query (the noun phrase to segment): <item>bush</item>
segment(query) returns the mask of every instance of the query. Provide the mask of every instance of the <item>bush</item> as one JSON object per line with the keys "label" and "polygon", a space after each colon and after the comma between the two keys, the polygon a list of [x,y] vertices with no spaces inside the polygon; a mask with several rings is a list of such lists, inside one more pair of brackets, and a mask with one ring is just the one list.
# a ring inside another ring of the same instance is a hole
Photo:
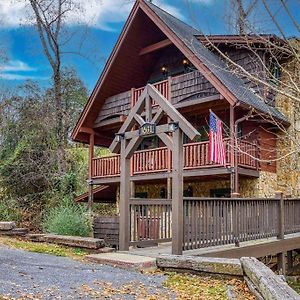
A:
{"label": "bush", "polygon": [[68,199],[64,199],[58,207],[50,209],[46,215],[44,219],[43,226],[44,230],[49,233],[53,233],[62,235],[81,236],[90,236],[91,230],[91,218],[87,211],[87,209],[79,205],[74,203]]}
{"label": "bush", "polygon": [[14,221],[18,222],[20,219],[20,211],[18,207],[17,206],[16,202],[10,199],[1,199],[0,202],[0,221]]}

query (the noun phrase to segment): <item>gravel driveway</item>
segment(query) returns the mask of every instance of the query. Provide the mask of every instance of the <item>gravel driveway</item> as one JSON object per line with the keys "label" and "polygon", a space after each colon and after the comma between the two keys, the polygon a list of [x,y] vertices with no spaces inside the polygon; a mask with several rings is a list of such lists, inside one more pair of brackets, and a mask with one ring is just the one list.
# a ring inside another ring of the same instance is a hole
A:
{"label": "gravel driveway", "polygon": [[162,287],[162,283],[166,278],[161,274],[153,275],[142,274],[134,271],[124,270],[107,266],[80,262],[69,258],[55,256],[28,252],[20,250],[12,249],[0,246],[0,300],[2,296],[26,299],[149,299],[169,299],[173,298],[169,291]]}

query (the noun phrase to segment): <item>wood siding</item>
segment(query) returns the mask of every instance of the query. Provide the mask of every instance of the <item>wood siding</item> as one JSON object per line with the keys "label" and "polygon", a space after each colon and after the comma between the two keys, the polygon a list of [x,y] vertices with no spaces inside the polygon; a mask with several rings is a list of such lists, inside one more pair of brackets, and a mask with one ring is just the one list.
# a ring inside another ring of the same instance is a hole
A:
{"label": "wood siding", "polygon": [[[186,101],[199,99],[219,94],[210,82],[198,71],[190,71],[189,73],[178,75],[176,74],[184,73],[185,71],[182,65],[182,61],[184,57],[178,50],[173,47],[159,52],[159,56],[156,63],[153,67],[152,74],[148,77],[148,82],[151,83],[157,82],[165,79],[166,77],[162,76],[160,69],[165,63],[169,71],[168,76],[172,76],[171,91],[171,100],[172,104],[176,104],[182,101]],[[260,61],[265,61],[265,56],[263,51],[259,51],[255,54],[246,49],[225,48],[221,50],[225,51],[232,60],[245,68],[245,70],[253,74],[259,78],[265,78],[266,74]],[[96,123],[111,116],[120,115],[127,115],[131,107],[131,89],[122,93],[110,97],[106,99],[102,108],[97,118]],[[274,104],[274,94],[268,92],[263,86],[259,85],[252,81],[247,77],[243,75],[239,70],[234,71],[242,78],[247,88],[251,88],[255,92],[261,97],[266,99],[270,104]],[[132,88],[142,88],[139,86],[132,86]]]}
{"label": "wood siding", "polygon": [[109,246],[117,247],[119,243],[119,217],[117,216],[113,217],[107,216],[99,216],[94,218],[93,226],[94,238],[97,238],[104,239],[105,243]]}

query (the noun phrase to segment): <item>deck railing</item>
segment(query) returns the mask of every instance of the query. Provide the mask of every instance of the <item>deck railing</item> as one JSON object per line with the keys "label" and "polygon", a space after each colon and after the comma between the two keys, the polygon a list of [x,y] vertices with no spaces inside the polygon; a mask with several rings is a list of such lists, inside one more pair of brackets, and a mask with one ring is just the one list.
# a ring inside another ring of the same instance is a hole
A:
{"label": "deck railing", "polygon": [[[169,79],[162,81],[153,84],[153,85],[165,98],[169,100],[170,98],[170,86]],[[143,91],[144,91],[145,87],[142,87],[137,89],[133,88],[132,91],[132,95],[131,106],[133,107],[135,105]],[[154,106],[158,105],[153,101],[152,104]]]}
{"label": "deck railing", "polygon": [[[171,171],[171,159],[172,153],[165,147],[161,147],[149,150],[136,151],[131,160],[132,175],[159,172]],[[184,164],[183,168],[186,170],[213,167],[224,167],[219,165],[214,164],[209,161],[209,142],[200,142],[198,143],[184,144]],[[118,176],[120,175],[120,155],[113,155],[108,157],[98,158],[93,158],[93,178],[98,178]],[[258,161],[254,158],[257,158],[257,145],[244,141],[239,141],[239,148],[243,150],[238,154],[238,164],[243,167],[253,169],[258,169]],[[230,150],[231,148],[228,140],[226,143],[226,147],[227,165],[230,165]]]}
{"label": "deck railing", "polygon": [[[277,197],[273,198],[184,198],[183,209],[183,239],[182,250],[189,250],[207,247],[231,244],[239,245],[240,242],[276,237],[280,239],[284,238],[285,234],[300,232],[300,198],[288,198]],[[137,245],[145,246],[161,242],[171,241],[172,237],[172,200],[162,199],[150,199],[132,198],[129,203],[130,207],[130,241],[131,245]]]}
{"label": "deck railing", "polygon": [[212,246],[230,244],[259,239],[280,236],[281,231],[285,234],[300,232],[300,199],[283,199],[284,205],[283,204],[284,223],[280,222],[282,212],[281,210],[280,199],[266,198],[256,199],[245,198],[241,199],[225,198],[220,199],[214,198],[184,198],[184,221],[183,250],[188,250]]}
{"label": "deck railing", "polygon": [[172,203],[170,200],[154,199],[130,199],[130,241],[131,245],[139,244],[143,245],[151,243],[166,242],[171,240],[172,216]]}

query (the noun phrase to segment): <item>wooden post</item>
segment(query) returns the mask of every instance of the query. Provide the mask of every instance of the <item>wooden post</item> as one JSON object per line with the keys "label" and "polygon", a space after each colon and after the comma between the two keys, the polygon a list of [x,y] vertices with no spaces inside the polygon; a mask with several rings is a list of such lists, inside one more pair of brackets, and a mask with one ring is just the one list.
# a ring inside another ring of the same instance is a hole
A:
{"label": "wooden post", "polygon": [[281,191],[277,191],[275,194],[275,198],[278,199],[279,203],[278,208],[278,239],[284,239],[284,201],[283,194]]}
{"label": "wooden post", "polygon": [[172,178],[167,178],[167,199],[170,200],[172,199]]}
{"label": "wooden post", "polygon": [[130,186],[130,158],[126,158],[126,141],[124,138],[121,140],[120,163],[120,211],[119,234],[119,250],[124,251],[128,251],[129,249],[130,236],[129,207],[129,200],[131,195]]}
{"label": "wooden post", "polygon": [[230,176],[231,192],[232,198],[233,196],[233,194],[236,193],[235,184],[235,135],[234,116],[234,108],[231,104],[230,106],[230,162],[231,172]]}
{"label": "wooden post", "polygon": [[131,181],[131,185],[130,192],[131,198],[135,198],[135,182],[133,181]]}
{"label": "wooden post", "polygon": [[287,251],[287,267],[288,271],[292,270],[293,266],[293,251],[291,250],[289,251]]}
{"label": "wooden post", "polygon": [[[284,239],[284,199],[283,194],[281,191],[277,191],[275,194],[275,198],[279,200],[278,211],[278,234],[277,238],[280,239]],[[285,275],[286,271],[286,266],[285,253],[283,252],[277,254],[277,264],[279,273]]]}
{"label": "wooden post", "polygon": [[89,190],[88,205],[88,211],[91,212],[92,212],[93,202],[94,195],[93,194],[93,185],[92,181],[93,175],[93,167],[94,149],[94,133],[92,133],[90,134],[89,143],[89,183],[88,192]]}
{"label": "wooden post", "polygon": [[172,175],[172,254],[181,255],[183,247],[183,136],[182,131],[179,127],[173,134],[173,145],[172,160],[173,166]]}

